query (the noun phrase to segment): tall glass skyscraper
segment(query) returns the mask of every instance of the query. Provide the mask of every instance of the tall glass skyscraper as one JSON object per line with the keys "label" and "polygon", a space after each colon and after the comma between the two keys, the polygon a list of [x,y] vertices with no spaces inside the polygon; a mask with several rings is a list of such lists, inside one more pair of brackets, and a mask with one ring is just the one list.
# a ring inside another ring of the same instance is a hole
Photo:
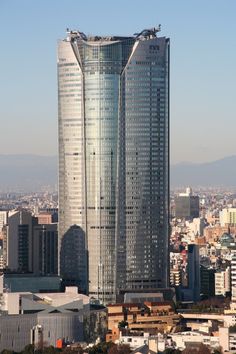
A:
{"label": "tall glass skyscraper", "polygon": [[156,28],[128,37],[119,37],[115,36],[103,37],[97,36],[89,37],[78,31],[68,31],[66,39],[59,41],[58,52],[59,118],[59,227],[61,267],[61,273],[64,277],[76,279],[81,282],[81,287],[88,288],[89,293],[104,302],[114,301],[119,292],[127,290],[153,289],[168,287],[168,251],[169,169],[169,40],[164,37],[158,37]]}

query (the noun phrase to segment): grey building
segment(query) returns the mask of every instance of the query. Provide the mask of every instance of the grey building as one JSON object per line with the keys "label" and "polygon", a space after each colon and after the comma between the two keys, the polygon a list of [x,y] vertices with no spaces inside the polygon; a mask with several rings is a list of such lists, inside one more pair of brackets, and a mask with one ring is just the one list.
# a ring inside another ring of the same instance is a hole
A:
{"label": "grey building", "polygon": [[33,273],[36,275],[58,275],[58,237],[57,224],[55,223],[53,224],[42,224],[34,226],[33,231]]}
{"label": "grey building", "polygon": [[201,283],[200,270],[199,248],[199,246],[194,244],[190,244],[188,245],[187,278],[187,286],[180,286],[178,290],[178,300],[183,301],[191,301],[196,302],[200,300]]}
{"label": "grey building", "polygon": [[195,195],[192,194],[192,190],[188,186],[185,193],[181,193],[177,196],[175,198],[175,216],[178,218],[182,218],[189,219],[198,218],[199,216],[199,196]]}
{"label": "grey building", "polygon": [[32,272],[33,268],[33,227],[37,224],[37,220],[30,212],[23,210],[16,210],[8,212],[8,219],[7,223],[3,228],[3,267],[11,271],[26,272]]}
{"label": "grey building", "polygon": [[[59,41],[58,50],[59,144],[59,255],[63,251],[63,241],[64,237],[74,239],[78,254],[77,258],[88,254],[87,269],[88,289],[89,293],[104,302],[113,301],[120,292],[126,290],[164,288],[168,286],[169,180],[169,39],[157,36],[158,31],[154,28],[129,37],[110,36],[106,37],[95,36],[89,37],[78,31],[68,31],[66,39]],[[79,265],[67,254],[66,258],[70,261],[71,267],[78,266],[70,272],[76,272],[79,280],[85,264]],[[85,249],[78,248],[74,230],[77,225],[81,228],[76,237],[85,237]],[[62,261],[60,274],[64,273]]]}
{"label": "grey building", "polygon": [[83,323],[90,315],[90,311],[89,298],[84,295],[78,294],[76,288],[67,288],[65,293],[42,293],[38,294],[32,293],[0,293],[1,298],[0,311],[0,350],[6,349],[16,351],[21,351],[28,344],[33,344],[38,348],[51,345],[55,347],[57,343],[57,339],[61,339],[69,343],[84,341],[84,329]]}

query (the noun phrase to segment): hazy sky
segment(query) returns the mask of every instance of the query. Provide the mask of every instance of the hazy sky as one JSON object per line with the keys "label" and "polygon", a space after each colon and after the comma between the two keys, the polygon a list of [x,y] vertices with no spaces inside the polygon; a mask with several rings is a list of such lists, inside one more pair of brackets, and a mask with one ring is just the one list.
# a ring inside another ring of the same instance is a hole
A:
{"label": "hazy sky", "polygon": [[131,35],[145,28],[162,25],[161,35],[170,37],[171,41],[171,159],[172,163],[183,161],[201,162],[213,160],[236,153],[236,0],[115,0],[0,0],[0,122],[0,154],[31,153],[46,155],[57,154],[57,96],[56,55],[57,39],[65,37],[65,28],[79,29],[87,34],[98,34]]}

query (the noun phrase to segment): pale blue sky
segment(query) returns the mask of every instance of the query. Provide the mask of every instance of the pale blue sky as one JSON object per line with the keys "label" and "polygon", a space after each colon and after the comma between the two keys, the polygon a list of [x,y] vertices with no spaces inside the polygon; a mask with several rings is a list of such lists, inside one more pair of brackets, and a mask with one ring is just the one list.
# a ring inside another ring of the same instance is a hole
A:
{"label": "pale blue sky", "polygon": [[0,154],[31,153],[50,155],[57,153],[57,98],[56,53],[57,39],[64,38],[66,28],[79,29],[88,34],[106,34],[129,35],[146,28],[162,24],[162,35],[171,38],[171,162],[187,161],[198,162],[214,160],[226,156],[236,154],[236,89],[236,0],[152,0],[148,1],[100,0],[89,1],[69,0],[0,0],[0,41],[1,45],[0,56]]}

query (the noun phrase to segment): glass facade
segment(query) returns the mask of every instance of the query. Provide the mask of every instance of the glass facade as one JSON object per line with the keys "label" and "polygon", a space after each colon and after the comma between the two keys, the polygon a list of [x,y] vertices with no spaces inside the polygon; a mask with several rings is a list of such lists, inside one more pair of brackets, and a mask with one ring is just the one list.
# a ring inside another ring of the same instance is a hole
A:
{"label": "glass facade", "polygon": [[[79,250],[82,258],[87,253],[87,276],[89,293],[104,302],[114,301],[118,292],[126,290],[159,288],[168,286],[168,210],[169,178],[169,41],[165,38],[157,38],[155,34],[135,37],[99,37],[87,38],[79,32],[69,32],[67,39],[59,42],[58,61],[59,105],[59,234],[61,245],[64,237],[70,237],[70,229],[80,226],[85,236],[85,250]],[[62,257],[70,263],[70,253]],[[78,265],[78,280],[82,270]]]}

